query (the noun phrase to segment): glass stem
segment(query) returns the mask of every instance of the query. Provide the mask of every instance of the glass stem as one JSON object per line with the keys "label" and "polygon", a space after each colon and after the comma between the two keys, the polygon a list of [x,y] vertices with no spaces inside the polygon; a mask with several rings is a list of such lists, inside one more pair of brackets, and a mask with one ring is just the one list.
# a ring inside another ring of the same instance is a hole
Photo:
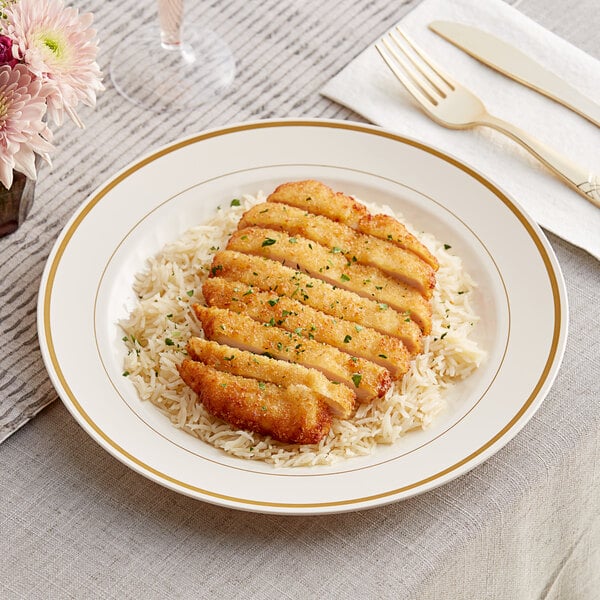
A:
{"label": "glass stem", "polygon": [[161,34],[161,44],[164,49],[169,50],[179,50],[181,46],[181,30],[183,19],[183,0],[158,0],[158,11]]}

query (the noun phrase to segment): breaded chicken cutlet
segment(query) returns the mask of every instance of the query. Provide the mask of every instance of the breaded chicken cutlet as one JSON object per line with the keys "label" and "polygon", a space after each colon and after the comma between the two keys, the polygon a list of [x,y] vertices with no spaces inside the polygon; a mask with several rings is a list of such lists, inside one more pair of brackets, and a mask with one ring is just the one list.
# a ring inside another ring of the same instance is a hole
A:
{"label": "breaded chicken cutlet", "polygon": [[384,395],[408,370],[410,359],[422,349],[421,337],[431,332],[431,305],[438,261],[401,223],[385,215],[371,215],[363,204],[314,180],[281,184],[264,202],[245,212],[224,250],[216,253],[202,293],[208,306],[194,305],[194,311],[206,339],[192,338],[188,345],[189,359],[180,364],[180,376],[195,391],[209,413],[233,425],[290,443],[316,443],[330,430],[332,418],[348,418],[353,414],[355,402],[369,402]]}

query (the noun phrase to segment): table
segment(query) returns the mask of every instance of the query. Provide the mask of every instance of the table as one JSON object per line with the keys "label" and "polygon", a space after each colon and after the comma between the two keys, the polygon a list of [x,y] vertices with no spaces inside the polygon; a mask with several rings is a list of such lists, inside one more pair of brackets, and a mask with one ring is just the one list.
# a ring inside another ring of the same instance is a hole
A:
{"label": "table", "polygon": [[[600,434],[599,370],[600,271],[596,260],[552,235],[548,236],[564,272],[570,300],[570,336],[562,368],[549,395],[534,418],[502,451],[468,474],[440,488],[404,502],[372,510],[321,517],[268,516],[224,509],[180,496],[137,475],[102,450],[74,422],[56,396],[44,370],[37,343],[35,305],[40,276],[53,241],[75,208],[111,174],[150,149],[205,128],[257,118],[282,117],[361,119],[319,95],[319,88],[366,46],[419,2],[285,0],[189,2],[190,18],[204,19],[228,41],[237,57],[238,73],[233,91],[220,102],[185,115],[153,119],[118,96],[107,76],[96,110],[80,112],[88,127],[83,132],[68,124],[57,131],[53,171],[42,169],[32,215],[15,235],[0,241],[0,399],[5,407],[18,400],[28,403],[24,416],[7,407],[0,415],[1,438],[50,405],[0,445],[0,598],[255,598],[584,599],[598,598],[600,582]],[[599,18],[596,1],[520,0],[517,9],[600,59]],[[95,13],[101,44],[99,61],[105,73],[115,45],[142,22],[153,19],[151,2],[76,0],[74,6]]]}

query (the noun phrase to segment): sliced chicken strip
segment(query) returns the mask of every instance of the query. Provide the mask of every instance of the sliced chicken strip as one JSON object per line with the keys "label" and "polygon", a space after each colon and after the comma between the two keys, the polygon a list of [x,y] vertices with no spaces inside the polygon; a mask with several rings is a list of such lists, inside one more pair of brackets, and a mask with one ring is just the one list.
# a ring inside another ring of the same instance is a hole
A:
{"label": "sliced chicken strip", "polygon": [[227,422],[232,426],[270,436],[284,443],[303,444],[316,444],[330,431],[332,416],[328,408],[316,393],[301,385],[292,385],[285,387],[223,372],[197,361],[185,360],[177,367],[181,377],[188,386],[194,390],[209,413]]}
{"label": "sliced chicken strip", "polygon": [[386,336],[373,329],[340,319],[304,305],[299,302],[270,291],[262,292],[245,284],[220,278],[210,278],[203,284],[203,295],[208,305],[231,310],[265,323],[271,323],[288,331],[328,344],[354,356],[364,358],[387,368],[395,380],[400,378],[407,372],[410,355],[402,342],[397,338]]}
{"label": "sliced chicken strip", "polygon": [[369,214],[366,207],[352,198],[340,192],[336,192],[324,184],[314,180],[305,180],[303,181],[285,183],[277,187],[267,198],[267,202],[276,202],[294,206],[309,212],[323,215],[333,220],[348,224],[351,228],[356,228],[361,218]]}
{"label": "sliced chicken strip", "polygon": [[436,272],[439,267],[439,263],[433,254],[407,230],[405,226],[396,219],[388,215],[382,214],[368,214],[360,219],[356,228],[360,232],[389,242],[400,248],[403,248],[412,252],[425,262]]}
{"label": "sliced chicken strip", "polygon": [[263,354],[319,370],[330,380],[343,384],[355,392],[358,400],[364,402],[383,396],[391,385],[391,377],[389,371],[378,365],[366,360],[350,356],[328,345],[307,339],[274,326],[267,326],[256,321],[247,316],[230,311],[217,308],[209,308],[196,304],[193,308],[207,338],[217,342],[259,354]]}
{"label": "sliced chicken strip", "polygon": [[355,402],[355,394],[350,389],[343,385],[337,385],[328,380],[321,372],[314,369],[305,368],[301,365],[274,359],[196,337],[191,337],[188,343],[188,353],[192,359],[202,362],[220,371],[282,386],[288,386],[293,384],[306,386],[318,394],[329,407],[334,415],[343,418],[348,418],[353,413]]}
{"label": "sliced chicken strip", "polygon": [[280,185],[267,199],[268,202],[282,203],[302,209],[308,212],[325,216],[332,220],[343,223],[356,230],[379,238],[411,251],[430,265],[436,271],[438,267],[438,261],[425,246],[400,223],[391,217],[384,215],[371,215],[365,206],[347,195],[337,192],[320,182],[312,180],[293,182]]}
{"label": "sliced chicken strip", "polygon": [[270,290],[335,317],[375,329],[381,333],[400,339],[412,355],[422,351],[421,329],[408,316],[376,302],[339,288],[268,259],[231,251],[219,251],[214,257],[210,276],[220,276],[227,279],[238,281],[262,290]]}
{"label": "sliced chicken strip", "polygon": [[430,298],[435,284],[434,270],[414,253],[371,235],[366,235],[358,232],[348,226],[321,215],[312,214],[292,206],[276,203],[262,203],[253,207],[244,214],[238,225],[238,229],[253,226],[286,232],[290,236],[298,235],[327,247],[331,253],[338,254],[348,261],[375,267],[387,274],[415,288],[426,298]]}
{"label": "sliced chicken strip", "polygon": [[324,246],[300,236],[291,238],[286,234],[274,230],[255,227],[248,227],[233,233],[227,245],[226,249],[266,257],[325,281],[335,286],[340,287],[406,314],[419,325],[426,336],[431,330],[431,306],[416,289],[406,285],[386,275],[378,269],[354,263],[339,254],[333,253]]}

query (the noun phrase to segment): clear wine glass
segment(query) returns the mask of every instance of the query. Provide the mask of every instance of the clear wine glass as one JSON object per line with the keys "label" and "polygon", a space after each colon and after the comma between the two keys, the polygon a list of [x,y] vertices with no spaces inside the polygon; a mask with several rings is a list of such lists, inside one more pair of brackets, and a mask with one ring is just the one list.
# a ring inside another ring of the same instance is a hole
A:
{"label": "clear wine glass", "polygon": [[140,30],[119,44],[110,64],[110,76],[118,92],[132,102],[156,112],[187,110],[214,101],[223,95],[235,78],[235,61],[227,44],[211,30],[184,22],[184,0],[158,0],[158,27],[154,25]]}

